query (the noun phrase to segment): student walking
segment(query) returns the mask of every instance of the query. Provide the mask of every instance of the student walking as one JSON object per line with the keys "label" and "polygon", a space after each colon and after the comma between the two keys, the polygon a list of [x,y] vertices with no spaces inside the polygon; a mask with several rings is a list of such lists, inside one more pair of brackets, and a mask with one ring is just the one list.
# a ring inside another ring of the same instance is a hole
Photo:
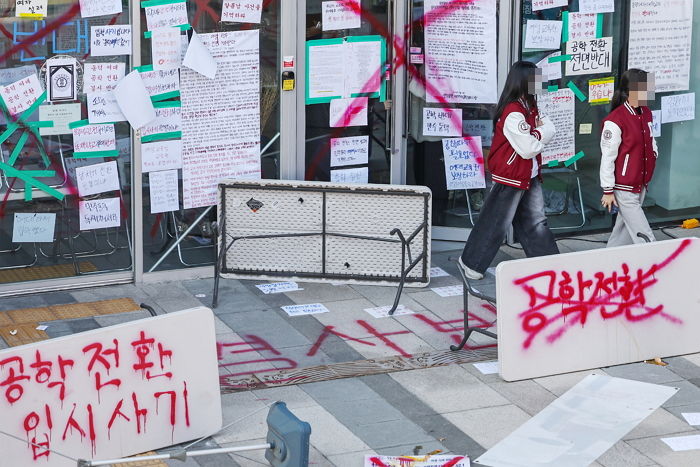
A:
{"label": "student walking", "polygon": [[477,280],[481,278],[495,256],[504,240],[511,223],[517,238],[528,257],[555,254],[559,253],[553,236],[548,227],[544,209],[540,170],[542,149],[555,135],[554,125],[546,118],[539,117],[535,94],[541,91],[544,83],[539,69],[531,62],[519,61],[512,66],[494,116],[494,137],[486,165],[494,183],[486,196],[480,215],[470,234],[463,252],[458,262],[466,277]]}
{"label": "student walking", "polygon": [[602,154],[600,169],[600,183],[603,190],[601,204],[611,212],[613,205],[618,208],[617,218],[607,246],[611,247],[646,242],[636,234],[641,233],[650,240],[654,240],[654,235],[643,211],[642,206],[648,185],[652,178],[658,155],[657,145],[652,133],[652,113],[647,105],[654,100],[654,75],[638,69],[630,69],[622,74],[619,86],[612,99],[612,111],[604,120],[600,145]]}

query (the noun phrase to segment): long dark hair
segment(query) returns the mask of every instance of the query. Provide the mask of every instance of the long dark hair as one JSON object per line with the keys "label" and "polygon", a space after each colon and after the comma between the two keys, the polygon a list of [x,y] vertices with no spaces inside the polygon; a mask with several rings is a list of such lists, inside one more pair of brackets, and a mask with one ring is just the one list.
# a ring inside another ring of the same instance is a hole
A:
{"label": "long dark hair", "polygon": [[521,98],[525,98],[528,105],[532,108],[536,108],[536,101],[534,95],[530,94],[528,86],[528,82],[532,79],[537,67],[534,63],[526,61],[518,61],[512,65],[506,80],[505,86],[498,103],[493,118],[494,126],[508,104]]}
{"label": "long dark hair", "polygon": [[632,68],[625,71],[622,75],[618,86],[613,95],[611,111],[624,104],[629,99],[630,85],[633,84],[646,83],[648,78],[646,71],[640,69]]}

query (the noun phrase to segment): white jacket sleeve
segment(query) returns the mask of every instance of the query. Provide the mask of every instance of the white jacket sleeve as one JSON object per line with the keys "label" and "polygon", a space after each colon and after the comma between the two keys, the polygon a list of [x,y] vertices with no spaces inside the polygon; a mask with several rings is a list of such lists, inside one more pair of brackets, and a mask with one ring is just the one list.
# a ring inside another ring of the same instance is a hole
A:
{"label": "white jacket sleeve", "polygon": [[622,132],[618,125],[610,121],[606,121],[603,128],[600,145],[601,149],[600,178],[600,184],[605,194],[609,194],[613,193],[613,188],[615,184],[615,164],[618,154],[618,150],[622,140]]}
{"label": "white jacket sleeve", "polygon": [[504,134],[507,139],[518,155],[525,159],[532,159],[542,152],[543,148],[553,137],[555,133],[555,129],[553,123],[545,118],[541,119],[544,125],[534,129],[527,123],[524,115],[519,112],[511,112],[506,118],[504,125]]}

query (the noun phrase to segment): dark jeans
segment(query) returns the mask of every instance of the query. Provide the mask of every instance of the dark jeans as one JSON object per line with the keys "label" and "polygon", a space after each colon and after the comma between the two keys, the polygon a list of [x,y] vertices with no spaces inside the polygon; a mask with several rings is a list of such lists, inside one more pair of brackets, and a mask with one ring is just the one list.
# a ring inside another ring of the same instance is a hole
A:
{"label": "dark jeans", "polygon": [[529,190],[523,190],[495,182],[487,195],[476,223],[470,234],[461,257],[464,264],[477,272],[484,273],[497,253],[507,234],[509,226],[513,225],[515,235],[528,257],[558,254],[559,250],[548,226],[544,210],[544,202],[541,183],[537,178],[532,178]]}

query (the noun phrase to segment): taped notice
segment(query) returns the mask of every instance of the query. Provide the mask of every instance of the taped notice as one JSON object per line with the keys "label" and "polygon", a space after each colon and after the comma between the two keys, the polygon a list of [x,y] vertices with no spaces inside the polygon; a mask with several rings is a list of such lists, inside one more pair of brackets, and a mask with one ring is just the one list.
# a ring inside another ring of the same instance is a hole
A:
{"label": "taped notice", "polygon": [[81,17],[84,18],[108,15],[114,15],[123,12],[122,0],[80,0],[80,9]]}
{"label": "taped notice", "polygon": [[368,124],[368,97],[357,97],[359,98],[333,99],[330,104],[329,126],[333,128],[341,127],[364,126]]}
{"label": "taped notice", "polygon": [[423,136],[462,136],[462,109],[458,108],[423,108]]}
{"label": "taped notice", "polygon": [[178,174],[178,170],[165,170],[167,171],[149,172],[149,183],[150,209],[152,214],[175,211],[179,210],[179,195]]}
{"label": "taped notice", "polygon": [[115,129],[113,124],[101,124],[97,125],[86,125],[77,127],[72,129],[73,137],[73,142],[74,152],[96,152],[116,150],[116,144]]}
{"label": "taped notice", "polygon": [[526,25],[525,42],[524,47],[530,49],[559,49],[561,45],[563,21],[533,20],[527,20]]}
{"label": "taped notice", "polygon": [[443,146],[444,163],[446,175],[447,190],[460,190],[485,188],[485,178],[484,159],[482,149],[481,137],[477,136],[472,137],[454,138],[446,138],[442,140]]}
{"label": "taped notice", "polygon": [[615,77],[608,77],[606,78],[601,78],[589,80],[589,101],[591,105],[602,104],[606,104],[611,101],[614,93],[614,87]]}
{"label": "taped notice", "polygon": [[552,139],[544,148],[542,152],[542,163],[545,165],[553,161],[563,162],[574,156],[575,152],[575,102],[576,98],[572,90],[567,88],[552,92],[548,92],[539,96],[538,101],[538,107],[541,115],[550,119],[557,130],[555,135]]}
{"label": "taped notice", "polygon": [[368,167],[361,167],[359,168],[342,169],[336,170],[331,170],[331,182],[339,183],[360,184],[368,184]]}
{"label": "taped notice", "polygon": [[187,12],[187,2],[183,0],[181,1],[174,1],[169,3],[157,2],[152,3],[162,3],[144,7],[148,30],[152,31],[159,28],[171,27],[189,24]]}
{"label": "taped notice", "polygon": [[111,91],[115,88],[119,81],[125,77],[125,63],[119,62],[104,62],[102,63],[84,63],[83,88],[83,92],[87,94],[94,93]]}
{"label": "taped notice", "polygon": [[36,102],[38,98],[42,95],[43,87],[35,73],[30,75],[6,86],[0,87],[0,95],[4,101],[11,115],[16,115],[25,111]]}
{"label": "taped notice", "polygon": [[87,230],[91,230],[103,228],[116,227],[120,226],[120,197],[94,200],[81,200],[79,203],[80,227],[82,231]]}
{"label": "taped notice", "polygon": [[361,7],[360,0],[344,0],[340,1],[322,1],[322,30],[327,31],[359,28],[361,25]]}
{"label": "taped notice", "polygon": [[687,93],[685,94],[681,94],[666,96],[662,96],[661,101],[662,123],[670,123],[682,121],[695,120],[695,93]]}
{"label": "taped notice", "polygon": [[368,164],[369,140],[369,136],[351,136],[353,137],[335,138],[331,138],[330,143],[330,163],[331,167]]}
{"label": "taped notice", "polygon": [[119,176],[116,160],[103,163],[95,164],[76,168],[75,170],[79,195],[83,197],[113,191],[117,191],[120,189]]}
{"label": "taped notice", "polygon": [[566,76],[582,75],[601,73],[610,73],[612,64],[612,53],[613,37],[604,37],[595,39],[579,40],[568,41],[566,47],[566,53],[571,58],[565,62],[565,72]]}
{"label": "taped notice", "polygon": [[42,243],[50,243],[54,241],[54,233],[56,217],[56,213],[15,213],[14,218],[12,242],[15,243],[31,242]]}
{"label": "taped notice", "polygon": [[93,57],[102,56],[127,55],[131,55],[131,40],[132,36],[131,25],[110,25],[106,26],[91,26],[90,40],[91,48],[91,54]]}
{"label": "taped notice", "polygon": [[53,122],[53,127],[42,127],[38,130],[42,136],[72,134],[71,129],[67,126],[72,122],[81,120],[81,103],[71,103],[67,104],[45,105],[39,106],[39,121],[49,121]]}
{"label": "taped notice", "polygon": [[221,21],[225,22],[250,23],[259,24],[261,23],[261,17],[263,0],[246,0],[245,2],[237,1],[224,1],[222,8]]}
{"label": "taped notice", "polygon": [[16,0],[16,16],[29,18],[40,19],[45,17],[47,13],[47,8],[48,0]]}

